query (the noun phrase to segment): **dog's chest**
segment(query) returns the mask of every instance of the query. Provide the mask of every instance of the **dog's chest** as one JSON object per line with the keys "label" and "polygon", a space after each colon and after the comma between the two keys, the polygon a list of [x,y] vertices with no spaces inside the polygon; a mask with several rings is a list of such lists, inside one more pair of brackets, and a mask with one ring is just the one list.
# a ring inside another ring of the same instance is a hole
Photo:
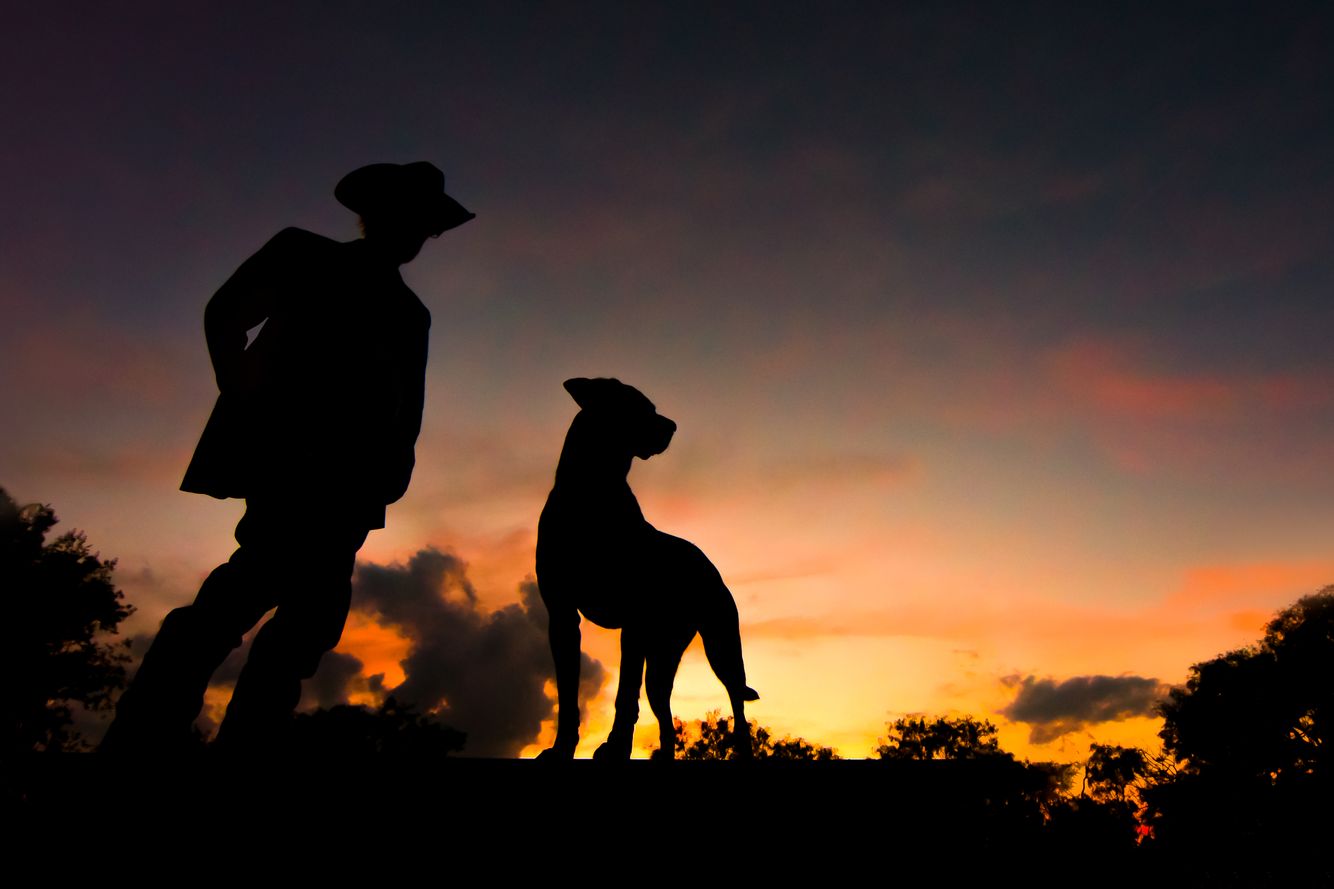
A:
{"label": "dog's chest", "polygon": [[645,539],[655,531],[645,520],[636,498],[627,485],[618,490],[553,490],[539,520],[537,553],[539,572],[552,580],[557,573],[565,580],[582,583],[621,575],[642,549]]}

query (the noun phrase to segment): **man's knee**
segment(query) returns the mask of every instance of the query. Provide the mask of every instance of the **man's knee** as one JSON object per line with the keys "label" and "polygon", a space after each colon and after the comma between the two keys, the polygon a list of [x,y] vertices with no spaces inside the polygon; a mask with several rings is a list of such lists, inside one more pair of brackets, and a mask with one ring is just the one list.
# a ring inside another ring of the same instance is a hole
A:
{"label": "man's knee", "polygon": [[259,553],[250,552],[243,547],[237,550],[228,561],[216,567],[203,582],[193,604],[199,612],[208,614],[210,619],[235,629],[238,635],[243,635],[256,625],[266,612],[278,604],[279,592],[289,585],[277,570]]}
{"label": "man's knee", "polygon": [[319,622],[314,625],[302,628],[293,635],[292,651],[294,656],[293,663],[297,675],[303,680],[311,678],[315,673],[324,654],[334,649],[340,641],[345,620],[339,620],[336,625],[332,622]]}
{"label": "man's knee", "polygon": [[324,654],[336,647],[341,638],[345,615],[314,618],[308,614],[297,618],[292,615],[284,615],[281,610],[262,628],[251,649],[248,664],[265,673],[280,673],[306,680],[314,675]]}
{"label": "man's knee", "polygon": [[174,650],[185,649],[202,655],[218,651],[225,657],[225,652],[238,647],[247,628],[239,626],[233,621],[220,620],[218,615],[195,604],[174,609],[164,618],[154,645],[168,647]]}

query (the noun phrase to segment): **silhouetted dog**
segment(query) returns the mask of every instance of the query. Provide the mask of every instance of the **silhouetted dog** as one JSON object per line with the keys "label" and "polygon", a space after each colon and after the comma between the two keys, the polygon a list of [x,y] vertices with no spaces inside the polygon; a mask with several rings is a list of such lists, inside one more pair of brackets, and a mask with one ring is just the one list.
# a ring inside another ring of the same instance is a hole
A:
{"label": "silhouetted dog", "polygon": [[640,681],[645,680],[649,704],[659,724],[660,756],[672,758],[676,741],[669,699],[681,657],[697,632],[703,637],[707,659],[729,694],[734,716],[733,744],[738,756],[749,757],[752,751],[743,702],[759,698],[746,684],[735,601],[712,562],[692,543],[656,530],[645,519],[626,479],[634,457],[645,459],[665,451],[676,428],[641,392],[614,379],[574,379],[563,384],[581,409],[572,422],[559,461],[555,481],[538,525],[537,560],[539,587],[550,616],[550,642],[556,668],[559,711],[556,742],[543,756],[572,757],[579,736],[580,613],[598,626],[621,629],[621,664],[613,727],[607,740],[594,753],[595,758],[629,758],[638,710]]}

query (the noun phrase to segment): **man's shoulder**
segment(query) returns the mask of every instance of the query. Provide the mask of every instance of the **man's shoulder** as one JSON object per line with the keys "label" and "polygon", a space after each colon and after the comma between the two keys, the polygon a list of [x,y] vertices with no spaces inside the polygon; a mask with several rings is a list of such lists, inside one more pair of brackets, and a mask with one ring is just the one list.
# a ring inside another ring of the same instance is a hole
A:
{"label": "man's shoulder", "polygon": [[311,262],[325,262],[340,245],[331,239],[296,227],[289,227],[281,230],[267,241],[254,255],[249,262],[253,266],[279,272],[308,267]]}
{"label": "man's shoulder", "polygon": [[270,239],[265,246],[265,250],[271,249],[285,251],[303,251],[332,249],[340,246],[340,242],[306,230],[295,227],[288,227],[283,229]]}

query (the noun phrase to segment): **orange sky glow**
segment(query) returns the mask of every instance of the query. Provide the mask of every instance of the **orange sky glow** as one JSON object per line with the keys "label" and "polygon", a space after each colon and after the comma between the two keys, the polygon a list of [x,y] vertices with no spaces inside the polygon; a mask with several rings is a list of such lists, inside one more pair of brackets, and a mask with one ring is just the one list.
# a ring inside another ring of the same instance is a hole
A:
{"label": "orange sky glow", "polygon": [[[743,6],[615,5],[575,18],[564,7],[430,4],[408,13],[294,3],[244,9],[79,10],[34,5],[17,27],[3,117],[24,124],[5,145],[0,283],[0,483],[19,503],[44,502],[109,559],[135,613],[122,628],[140,654],[167,611],[190,602],[207,573],[230,555],[243,504],[180,493],[181,476],[218,393],[201,326],[205,303],[238,265],[287,225],[350,241],[358,224],[331,194],[341,176],[367,162],[432,160],[477,219],[428,243],[401,274],[433,314],[425,411],[411,487],[359,554],[364,577],[438,550],[449,617],[472,633],[499,615],[522,640],[522,695],[524,757],[549,741],[532,597],[536,526],[575,406],[560,384],[570,377],[615,377],[642,390],[680,428],[666,453],[634,464],[629,480],[650,523],[698,545],[719,568],[739,604],[754,721],[862,758],[900,715],[970,715],[996,722],[1004,748],[1033,759],[1082,760],[1093,740],[1157,747],[1154,703],[1196,663],[1255,641],[1274,612],[1334,582],[1334,302],[1334,170],[1328,11],[1194,13],[1171,5],[1132,15],[1087,4],[923,6],[878,3],[746,13]],[[352,614],[338,652],[362,664],[339,693],[360,704],[408,682],[416,629],[385,600]],[[616,633],[584,626],[584,647],[610,674],[590,709],[578,754],[588,756],[609,728],[618,661]],[[728,707],[697,642],[685,655],[672,704],[683,720]],[[483,686],[463,655],[448,664],[458,698]],[[205,725],[215,724],[230,691],[221,679],[209,693]],[[652,717],[643,705],[635,755],[657,743]]]}

